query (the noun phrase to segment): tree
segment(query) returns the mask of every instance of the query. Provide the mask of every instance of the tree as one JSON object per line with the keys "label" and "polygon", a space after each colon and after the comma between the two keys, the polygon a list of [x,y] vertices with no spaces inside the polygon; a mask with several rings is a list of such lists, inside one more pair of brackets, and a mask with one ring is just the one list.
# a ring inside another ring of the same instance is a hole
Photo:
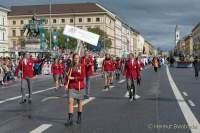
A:
{"label": "tree", "polygon": [[[101,42],[101,46],[104,50],[108,49],[112,46],[112,42],[110,38],[109,39],[107,33],[100,29],[101,28],[95,27],[97,28],[88,28],[88,31],[96,34],[100,35],[100,37],[99,41]],[[87,44],[87,48],[92,49],[95,47],[93,46],[92,46],[89,44]]]}
{"label": "tree", "polygon": [[[75,49],[77,45],[77,40],[71,37],[63,35],[63,30],[65,29],[60,29],[56,32],[58,32],[58,44],[59,48],[64,49]],[[48,47],[50,47],[50,34],[46,29],[45,35],[46,35]]]}

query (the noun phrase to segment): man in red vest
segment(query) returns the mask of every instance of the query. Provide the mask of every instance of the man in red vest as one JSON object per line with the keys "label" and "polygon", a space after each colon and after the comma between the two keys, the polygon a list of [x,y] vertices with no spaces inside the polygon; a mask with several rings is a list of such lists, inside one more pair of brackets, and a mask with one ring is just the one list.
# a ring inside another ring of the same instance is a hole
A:
{"label": "man in red vest", "polygon": [[90,77],[93,75],[94,65],[93,61],[94,63],[93,59],[88,50],[86,50],[85,53],[86,54],[82,57],[80,62],[85,65],[85,76],[86,90],[86,94],[85,98],[88,99],[90,94]]}
{"label": "man in red vest", "polygon": [[102,66],[102,70],[104,73],[105,86],[104,87],[105,90],[110,89],[110,85],[112,84],[113,76],[114,67],[114,63],[110,55],[111,54],[107,54],[106,53],[105,58],[103,61]]}
{"label": "man in red vest", "polygon": [[137,81],[140,75],[139,68],[139,66],[138,61],[134,58],[134,54],[130,53],[132,54],[129,54],[129,59],[126,61],[124,71],[124,76],[126,77],[127,81],[127,85],[129,93],[129,97],[130,101],[134,101],[132,100],[135,99],[136,91],[136,87]]}
{"label": "man in red vest", "polygon": [[19,68],[22,72],[21,83],[21,87],[22,101],[20,103],[22,104],[26,102],[26,97],[25,90],[26,86],[25,83],[27,83],[29,92],[28,101],[30,104],[31,102],[32,86],[31,78],[33,77],[33,67],[34,63],[32,59],[31,59],[29,54],[28,53],[24,53],[23,57],[19,62]]}

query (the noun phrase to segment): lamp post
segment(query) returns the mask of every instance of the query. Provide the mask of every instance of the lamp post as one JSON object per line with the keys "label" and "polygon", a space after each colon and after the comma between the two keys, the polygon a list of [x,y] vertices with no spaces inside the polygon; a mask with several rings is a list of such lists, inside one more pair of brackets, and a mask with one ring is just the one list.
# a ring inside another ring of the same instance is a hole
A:
{"label": "lamp post", "polygon": [[49,14],[50,12],[49,16],[50,20],[49,19],[49,23],[50,37],[50,52],[52,49],[52,25],[51,21],[52,15],[51,17],[52,7],[52,0],[49,0]]}

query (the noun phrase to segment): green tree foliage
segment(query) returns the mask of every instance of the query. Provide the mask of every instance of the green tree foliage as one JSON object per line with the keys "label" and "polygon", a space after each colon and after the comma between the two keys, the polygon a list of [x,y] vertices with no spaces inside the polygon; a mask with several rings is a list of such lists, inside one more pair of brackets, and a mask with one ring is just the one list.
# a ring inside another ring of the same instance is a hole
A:
{"label": "green tree foliage", "polygon": [[[59,41],[58,46],[62,49],[75,49],[77,45],[77,40],[71,37],[63,35],[63,29],[60,29],[56,32],[58,32],[58,43]],[[50,47],[50,34],[46,29],[45,35],[46,35],[48,47]]]}
{"label": "green tree foliage", "polygon": [[[97,27],[98,28],[88,28],[88,32],[89,31],[96,34],[100,35],[100,39],[98,39],[102,42],[101,45],[103,46],[100,46],[104,49],[108,49],[112,46],[112,42],[110,38],[109,39],[107,33],[102,30],[101,29]],[[88,49],[92,49],[93,47],[89,44],[87,44]]]}

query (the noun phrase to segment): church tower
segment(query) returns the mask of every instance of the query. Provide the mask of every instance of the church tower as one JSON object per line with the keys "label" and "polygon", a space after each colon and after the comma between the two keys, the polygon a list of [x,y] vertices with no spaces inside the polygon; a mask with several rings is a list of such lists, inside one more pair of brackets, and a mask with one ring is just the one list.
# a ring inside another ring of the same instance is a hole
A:
{"label": "church tower", "polygon": [[180,39],[180,29],[178,25],[176,25],[175,32],[175,45],[176,47],[177,43]]}

